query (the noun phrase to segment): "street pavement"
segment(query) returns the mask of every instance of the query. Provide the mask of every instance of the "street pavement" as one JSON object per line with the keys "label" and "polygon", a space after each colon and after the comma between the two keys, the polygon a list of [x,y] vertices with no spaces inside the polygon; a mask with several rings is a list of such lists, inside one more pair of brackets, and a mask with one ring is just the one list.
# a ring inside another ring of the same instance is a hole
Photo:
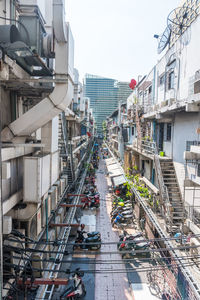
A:
{"label": "street pavement", "polygon": [[[144,262],[137,259],[132,264],[124,264],[120,254],[111,252],[117,252],[117,244],[103,244],[101,248],[101,252],[108,252],[108,254],[93,255],[89,254],[85,251],[80,254],[80,248],[72,254],[74,255],[67,256],[63,259],[73,259],[78,261],[71,264],[63,263],[61,268],[64,272],[68,267],[72,271],[78,267],[82,270],[86,270],[83,279],[87,293],[83,300],[144,300],[144,298],[151,300],[158,300],[159,298],[151,294],[147,282],[146,273],[134,271],[138,266],[145,268],[151,266],[148,261]],[[119,233],[117,229],[113,229],[110,220],[110,213],[112,208],[111,199],[111,194],[108,189],[111,185],[111,181],[107,174],[105,162],[101,157],[99,168],[96,173],[96,183],[101,199],[100,209],[96,210],[84,210],[80,223],[86,224],[85,231],[90,232],[96,230],[101,231],[102,242],[119,242]],[[54,294],[53,300],[57,300],[66,287],[60,286]],[[94,264],[95,260],[103,260],[108,263]],[[127,273],[125,268],[130,269],[131,267],[133,271]],[[118,264],[111,263],[111,260],[117,260]],[[63,273],[62,277],[66,277],[67,275]]]}
{"label": "street pavement", "polygon": [[[101,260],[105,260],[108,262],[111,260],[117,260],[122,264],[106,264],[96,265],[96,272],[102,272],[100,273],[96,273],[95,278],[95,300],[130,300],[134,299],[129,285],[127,276],[123,262],[120,254],[111,254],[111,252],[117,251],[117,244],[105,244],[107,245],[102,245],[101,250],[103,252],[110,252],[110,254],[101,254],[96,256],[96,259]],[[111,195],[109,192],[109,185],[111,185],[110,178],[106,176],[106,168],[105,163],[101,158],[99,166],[99,169],[97,173],[97,188],[100,194],[101,198],[101,204],[100,209],[97,214],[97,230],[101,232],[102,242],[108,242],[112,241],[117,243],[119,239],[118,231],[113,229],[111,225],[110,219],[111,203]],[[121,271],[125,273],[117,273],[117,270]],[[106,270],[110,273],[103,272]]]}

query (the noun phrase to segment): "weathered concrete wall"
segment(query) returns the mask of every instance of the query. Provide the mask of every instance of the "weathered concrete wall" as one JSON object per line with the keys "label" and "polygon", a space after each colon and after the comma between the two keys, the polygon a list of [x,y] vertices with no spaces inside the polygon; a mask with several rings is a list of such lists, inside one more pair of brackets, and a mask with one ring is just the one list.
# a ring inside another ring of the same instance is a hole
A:
{"label": "weathered concrete wall", "polygon": [[2,182],[2,199],[3,201],[7,199],[12,195],[21,189],[22,189],[23,185],[23,159],[21,156],[20,158],[14,159],[10,161],[10,169],[11,177],[8,179],[3,179]]}
{"label": "weathered concrete wall", "polygon": [[2,88],[0,89],[1,105],[1,120],[2,128],[3,128],[7,125],[11,123],[11,112],[10,97],[10,93],[4,90],[4,88]]}
{"label": "weathered concrete wall", "polygon": [[181,113],[177,113],[175,117],[174,123],[173,146],[173,159],[177,177],[179,185],[181,190],[182,196],[184,195],[184,186],[185,172],[185,168],[184,151],[186,151],[186,141],[193,141],[197,139],[196,129],[198,128],[199,118],[199,114],[197,113],[187,113],[183,112]]}

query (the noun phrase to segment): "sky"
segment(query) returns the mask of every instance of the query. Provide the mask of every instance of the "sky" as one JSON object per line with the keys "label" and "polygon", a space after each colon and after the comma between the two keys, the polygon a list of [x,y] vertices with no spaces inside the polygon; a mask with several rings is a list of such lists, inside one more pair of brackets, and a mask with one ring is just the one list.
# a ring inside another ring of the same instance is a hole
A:
{"label": "sky", "polygon": [[112,78],[122,81],[129,81],[133,78],[137,79],[139,75],[144,75],[149,73],[158,60],[157,49],[158,41],[154,38],[154,34],[162,34],[167,25],[167,17],[170,12],[180,4],[180,0],[66,0],[66,19],[70,23],[75,43],[75,66],[78,70],[80,75],[79,80],[81,81],[86,73]]}

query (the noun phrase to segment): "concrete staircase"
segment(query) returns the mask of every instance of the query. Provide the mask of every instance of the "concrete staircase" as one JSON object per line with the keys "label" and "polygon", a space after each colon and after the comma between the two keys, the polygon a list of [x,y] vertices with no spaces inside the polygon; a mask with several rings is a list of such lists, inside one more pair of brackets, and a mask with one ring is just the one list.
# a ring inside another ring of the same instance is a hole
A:
{"label": "concrete staircase", "polygon": [[164,184],[167,188],[169,197],[169,201],[171,205],[171,211],[170,215],[172,227],[172,231],[177,231],[178,229],[182,223],[185,216],[183,200],[182,199],[181,193],[177,179],[175,169],[172,160],[160,160],[161,169],[163,177]]}

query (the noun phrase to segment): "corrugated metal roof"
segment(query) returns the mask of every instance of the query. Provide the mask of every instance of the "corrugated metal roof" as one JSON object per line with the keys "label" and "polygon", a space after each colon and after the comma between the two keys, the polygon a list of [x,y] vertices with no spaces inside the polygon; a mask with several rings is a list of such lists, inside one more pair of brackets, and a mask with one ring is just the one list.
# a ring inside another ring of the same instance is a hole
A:
{"label": "corrugated metal roof", "polygon": [[125,177],[123,176],[125,175],[119,175],[121,176],[117,176],[110,179],[112,180],[114,186],[116,187],[117,186],[124,184],[126,181]]}
{"label": "corrugated metal roof", "polygon": [[116,163],[115,159],[111,158],[107,158],[109,159],[105,159],[106,166],[113,164],[117,164]]}
{"label": "corrugated metal roof", "polygon": [[111,170],[109,173],[109,175],[111,178],[114,177],[124,174],[123,173],[119,168],[117,169]]}
{"label": "corrugated metal roof", "polygon": [[108,165],[107,168],[108,172],[118,169],[119,169],[119,166],[116,164],[110,164],[112,165]]}

